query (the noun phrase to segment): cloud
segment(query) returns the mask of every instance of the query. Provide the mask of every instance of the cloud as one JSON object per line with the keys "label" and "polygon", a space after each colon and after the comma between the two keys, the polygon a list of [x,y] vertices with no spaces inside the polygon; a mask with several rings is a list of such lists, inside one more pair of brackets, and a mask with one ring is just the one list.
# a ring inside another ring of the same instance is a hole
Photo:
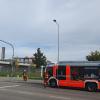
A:
{"label": "cloud", "polygon": [[[99,7],[100,1],[98,0],[0,0],[0,39],[11,42],[14,45],[15,49],[16,56],[31,56],[35,50],[39,47],[40,47],[47,56],[49,60],[56,61],[57,57],[57,29],[57,25],[51,20],[55,19],[58,21],[60,28],[60,59],[63,60],[85,60],[85,56],[92,50],[99,50],[99,45],[100,41],[99,36],[100,38],[100,27],[99,29],[100,23],[100,12],[99,14],[100,5]],[[11,47],[6,47],[10,49],[8,50],[7,48],[7,51],[11,52]],[[9,57],[10,57],[9,53],[5,54]],[[7,46],[6,43],[5,46]]]}

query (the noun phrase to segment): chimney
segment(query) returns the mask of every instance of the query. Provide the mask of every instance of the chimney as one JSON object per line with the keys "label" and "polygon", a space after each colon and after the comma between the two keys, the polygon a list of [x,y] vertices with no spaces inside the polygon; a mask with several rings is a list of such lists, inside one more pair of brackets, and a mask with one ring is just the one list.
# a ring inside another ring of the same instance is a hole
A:
{"label": "chimney", "polygon": [[5,47],[2,47],[1,56],[1,60],[4,60],[5,58]]}

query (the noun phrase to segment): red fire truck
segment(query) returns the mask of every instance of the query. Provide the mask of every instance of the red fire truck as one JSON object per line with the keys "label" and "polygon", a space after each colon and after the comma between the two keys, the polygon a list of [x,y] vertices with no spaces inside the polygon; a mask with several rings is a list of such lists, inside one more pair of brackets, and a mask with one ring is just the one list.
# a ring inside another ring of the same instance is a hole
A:
{"label": "red fire truck", "polygon": [[44,80],[45,84],[51,87],[57,87],[61,86],[68,87],[83,88],[89,91],[95,91],[99,89],[100,89],[100,62],[98,61],[63,61],[59,62],[59,63],[55,65],[56,64],[52,65],[47,65],[47,67],[45,69],[46,76],[46,80]]}

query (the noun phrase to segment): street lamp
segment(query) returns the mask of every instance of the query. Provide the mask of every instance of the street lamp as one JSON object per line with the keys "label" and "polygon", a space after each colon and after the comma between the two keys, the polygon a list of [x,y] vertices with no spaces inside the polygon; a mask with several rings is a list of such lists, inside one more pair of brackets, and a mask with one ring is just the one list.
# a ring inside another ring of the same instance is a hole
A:
{"label": "street lamp", "polygon": [[[13,51],[12,58],[12,63],[13,63],[14,57],[14,46],[10,43],[3,40],[0,40],[2,42],[7,44],[11,46]],[[12,65],[12,73],[13,71],[13,64]]]}
{"label": "street lamp", "polygon": [[55,22],[57,26],[58,30],[57,29],[58,33],[58,54],[57,61],[59,64],[59,25],[57,21],[57,20],[54,19],[53,22]]}

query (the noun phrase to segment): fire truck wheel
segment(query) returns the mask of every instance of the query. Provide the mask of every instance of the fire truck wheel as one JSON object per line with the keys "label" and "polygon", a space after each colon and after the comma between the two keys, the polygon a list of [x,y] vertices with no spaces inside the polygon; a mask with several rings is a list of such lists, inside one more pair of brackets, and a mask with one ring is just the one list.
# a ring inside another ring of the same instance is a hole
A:
{"label": "fire truck wheel", "polygon": [[97,91],[97,84],[95,83],[88,83],[86,86],[86,90],[90,92],[94,92]]}
{"label": "fire truck wheel", "polygon": [[49,81],[49,86],[54,88],[57,87],[57,83],[56,80],[53,79]]}

